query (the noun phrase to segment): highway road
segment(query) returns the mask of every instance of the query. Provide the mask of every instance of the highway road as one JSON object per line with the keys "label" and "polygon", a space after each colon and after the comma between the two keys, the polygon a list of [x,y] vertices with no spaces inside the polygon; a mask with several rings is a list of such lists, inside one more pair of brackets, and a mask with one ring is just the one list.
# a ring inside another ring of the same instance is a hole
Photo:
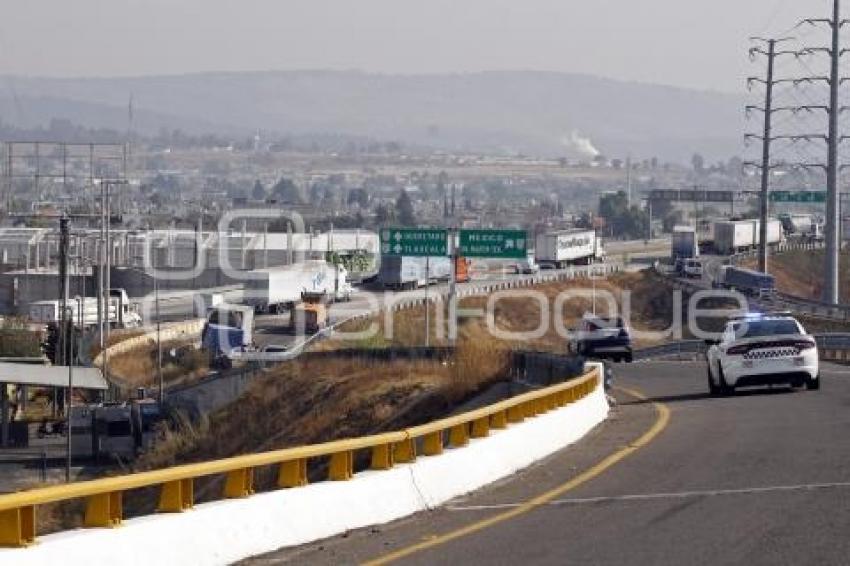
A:
{"label": "highway road", "polygon": [[617,386],[648,395],[649,401],[619,390],[619,403],[607,421],[578,443],[504,482],[482,490],[442,508],[387,525],[361,530],[328,540],[251,559],[248,564],[339,564],[396,561],[401,564],[603,564],[758,564],[847,564],[850,556],[850,392],[850,370],[837,366],[824,366],[822,391],[756,390],[725,398],[707,397],[704,363],[655,362],[616,366]]}

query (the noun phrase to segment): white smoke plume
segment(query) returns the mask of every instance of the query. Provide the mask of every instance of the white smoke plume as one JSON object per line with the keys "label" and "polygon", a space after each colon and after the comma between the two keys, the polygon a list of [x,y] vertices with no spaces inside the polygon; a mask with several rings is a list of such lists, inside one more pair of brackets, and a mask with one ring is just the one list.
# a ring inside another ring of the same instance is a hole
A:
{"label": "white smoke plume", "polygon": [[573,130],[568,136],[564,135],[561,139],[561,143],[568,148],[580,154],[584,157],[593,158],[597,157],[601,152],[597,149],[589,138],[581,135],[577,130]]}

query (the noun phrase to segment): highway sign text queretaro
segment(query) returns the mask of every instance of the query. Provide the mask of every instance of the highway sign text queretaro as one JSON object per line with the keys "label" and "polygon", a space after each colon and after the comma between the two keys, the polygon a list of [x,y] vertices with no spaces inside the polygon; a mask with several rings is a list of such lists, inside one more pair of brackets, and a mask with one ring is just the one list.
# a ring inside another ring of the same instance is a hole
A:
{"label": "highway sign text queretaro", "polygon": [[500,259],[505,258],[510,259],[525,258],[527,254],[527,233],[521,230],[478,229],[480,230],[460,230],[459,255],[464,257],[493,258]]}
{"label": "highway sign text queretaro", "polygon": [[446,256],[448,252],[447,248],[448,236],[446,229],[432,229],[386,228],[381,230],[381,250],[383,254],[403,256]]}

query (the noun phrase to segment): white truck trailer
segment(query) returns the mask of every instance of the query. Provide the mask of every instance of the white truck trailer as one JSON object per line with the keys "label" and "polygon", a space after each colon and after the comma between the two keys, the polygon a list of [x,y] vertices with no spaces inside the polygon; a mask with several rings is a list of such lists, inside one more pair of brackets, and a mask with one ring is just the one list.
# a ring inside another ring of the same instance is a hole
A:
{"label": "white truck trailer", "polygon": [[333,301],[348,301],[353,291],[347,277],[347,270],[339,265],[333,265],[323,260],[311,260],[285,266],[254,270],[246,274],[243,304],[253,306],[257,312],[276,313],[284,309],[290,309],[301,301],[302,292],[325,293]]}
{"label": "white truck trailer", "polygon": [[597,248],[601,254],[601,248],[598,244],[595,230],[577,229],[545,232],[537,235],[535,243],[535,259],[541,267],[560,269],[568,265],[579,264],[585,265],[593,262],[597,257]]}
{"label": "white truck trailer", "polygon": [[714,223],[714,245],[715,249],[719,254],[730,255],[746,250],[750,249],[756,244],[756,222],[752,220],[742,220],[738,221],[718,221]]}
{"label": "white truck trailer", "polygon": [[430,284],[449,280],[451,276],[451,258],[444,256],[420,257],[382,255],[378,279],[384,288],[400,290],[420,288]]}
{"label": "white truck trailer", "polygon": [[[142,320],[138,312],[130,303],[126,291],[122,289],[109,289],[109,299],[105,307],[106,322],[113,328],[133,328],[141,326]],[[94,297],[78,297],[70,297],[66,302],[66,308],[76,327],[85,328],[96,326],[98,322],[98,299]],[[47,300],[34,302],[29,305],[28,316],[31,322],[39,324],[57,324],[61,319],[61,311],[62,305],[60,300]]]}

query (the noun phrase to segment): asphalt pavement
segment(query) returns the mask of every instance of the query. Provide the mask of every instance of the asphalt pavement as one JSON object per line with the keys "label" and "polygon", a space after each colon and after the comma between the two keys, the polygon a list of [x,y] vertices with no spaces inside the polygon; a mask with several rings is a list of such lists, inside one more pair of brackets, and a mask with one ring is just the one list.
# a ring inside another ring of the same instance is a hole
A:
{"label": "asphalt pavement", "polygon": [[[496,485],[490,486],[441,508],[386,525],[361,530],[316,543],[251,559],[249,564],[341,564],[389,561],[405,564],[676,564],[771,564],[850,564],[850,368],[829,365],[822,369],[822,390],[815,392],[783,389],[742,391],[731,397],[712,398],[707,395],[703,362],[654,362],[615,366],[616,385],[644,393],[650,400],[641,400],[622,390],[617,393],[620,402],[609,419],[577,444]],[[607,457],[626,452],[624,457],[609,467],[597,465]],[[636,443],[655,427],[657,435]],[[669,421],[658,416],[668,412]]]}

